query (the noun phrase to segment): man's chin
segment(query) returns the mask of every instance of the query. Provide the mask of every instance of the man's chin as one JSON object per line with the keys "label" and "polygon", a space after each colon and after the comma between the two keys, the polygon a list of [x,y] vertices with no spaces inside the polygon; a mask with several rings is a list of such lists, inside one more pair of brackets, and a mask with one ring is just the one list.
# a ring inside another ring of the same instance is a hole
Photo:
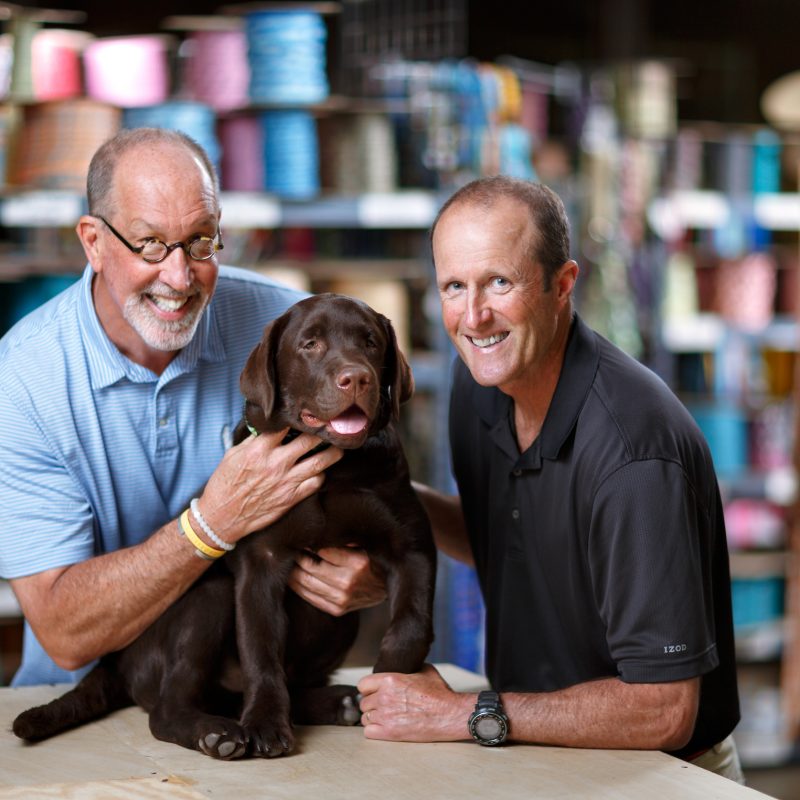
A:
{"label": "man's chin", "polygon": [[194,336],[199,322],[199,316],[191,321],[191,322],[176,329],[151,320],[144,324],[140,321],[130,322],[133,328],[148,347],[163,352],[174,352],[180,350],[189,344]]}
{"label": "man's chin", "polygon": [[126,309],[125,317],[127,321],[147,346],[155,350],[163,352],[175,352],[182,349],[190,343],[194,336],[206,306],[205,304],[194,313],[178,322],[165,322],[157,318],[145,308],[138,306]]}

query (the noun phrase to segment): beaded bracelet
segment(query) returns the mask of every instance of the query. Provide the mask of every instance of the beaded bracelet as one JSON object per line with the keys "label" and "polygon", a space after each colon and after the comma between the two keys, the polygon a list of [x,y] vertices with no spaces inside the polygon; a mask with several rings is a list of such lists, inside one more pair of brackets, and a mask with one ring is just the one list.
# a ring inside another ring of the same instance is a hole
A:
{"label": "beaded bracelet", "polygon": [[196,554],[202,558],[213,561],[225,555],[225,551],[216,549],[211,547],[201,540],[190,524],[188,516],[190,510],[186,509],[180,516],[180,527],[182,532],[195,548]]}
{"label": "beaded bracelet", "polygon": [[213,531],[204,518],[199,509],[198,498],[193,498],[190,503],[192,513],[202,529],[211,541],[218,547],[225,551],[229,552],[233,550],[236,545],[224,541]]}

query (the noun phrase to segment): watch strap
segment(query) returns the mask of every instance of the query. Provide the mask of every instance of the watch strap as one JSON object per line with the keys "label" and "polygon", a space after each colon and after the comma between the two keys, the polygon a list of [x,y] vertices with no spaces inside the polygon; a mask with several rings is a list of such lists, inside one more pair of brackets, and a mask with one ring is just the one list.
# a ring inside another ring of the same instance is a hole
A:
{"label": "watch strap", "polygon": [[486,690],[479,692],[475,708],[476,711],[487,709],[502,709],[502,705],[499,694],[498,692],[491,690]]}

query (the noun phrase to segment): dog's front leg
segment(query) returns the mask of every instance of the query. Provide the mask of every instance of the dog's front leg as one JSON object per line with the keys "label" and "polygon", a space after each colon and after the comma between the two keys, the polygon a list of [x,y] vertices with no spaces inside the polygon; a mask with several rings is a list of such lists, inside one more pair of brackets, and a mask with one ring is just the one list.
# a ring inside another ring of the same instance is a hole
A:
{"label": "dog's front leg", "polygon": [[385,563],[390,607],[390,623],[382,639],[374,672],[395,672],[410,673],[420,671],[433,641],[433,607],[435,580],[435,552],[427,553],[420,550],[411,550],[403,555],[402,559],[395,557]]}
{"label": "dog's front leg", "polygon": [[242,671],[244,704],[240,723],[248,735],[252,750],[252,755],[271,758],[289,753],[295,744],[290,719],[290,704],[284,667],[284,659],[287,635],[287,617],[284,605],[284,595],[287,576],[294,562],[291,554],[262,546],[256,557],[241,558],[236,574],[236,618],[237,640]]}

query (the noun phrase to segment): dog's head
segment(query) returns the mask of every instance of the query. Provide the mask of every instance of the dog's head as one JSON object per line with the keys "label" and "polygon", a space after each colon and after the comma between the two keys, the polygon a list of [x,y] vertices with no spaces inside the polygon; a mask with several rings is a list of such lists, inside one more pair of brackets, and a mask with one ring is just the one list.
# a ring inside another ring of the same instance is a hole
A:
{"label": "dog's head", "polygon": [[366,439],[398,417],[400,404],[410,399],[413,392],[413,379],[408,363],[398,347],[394,330],[389,320],[362,302],[343,295],[319,294],[300,301],[266,327],[260,342],[251,353],[241,375],[240,386],[248,406],[248,421],[259,430],[276,431],[286,427],[315,434],[332,444],[345,448],[360,447]]}

